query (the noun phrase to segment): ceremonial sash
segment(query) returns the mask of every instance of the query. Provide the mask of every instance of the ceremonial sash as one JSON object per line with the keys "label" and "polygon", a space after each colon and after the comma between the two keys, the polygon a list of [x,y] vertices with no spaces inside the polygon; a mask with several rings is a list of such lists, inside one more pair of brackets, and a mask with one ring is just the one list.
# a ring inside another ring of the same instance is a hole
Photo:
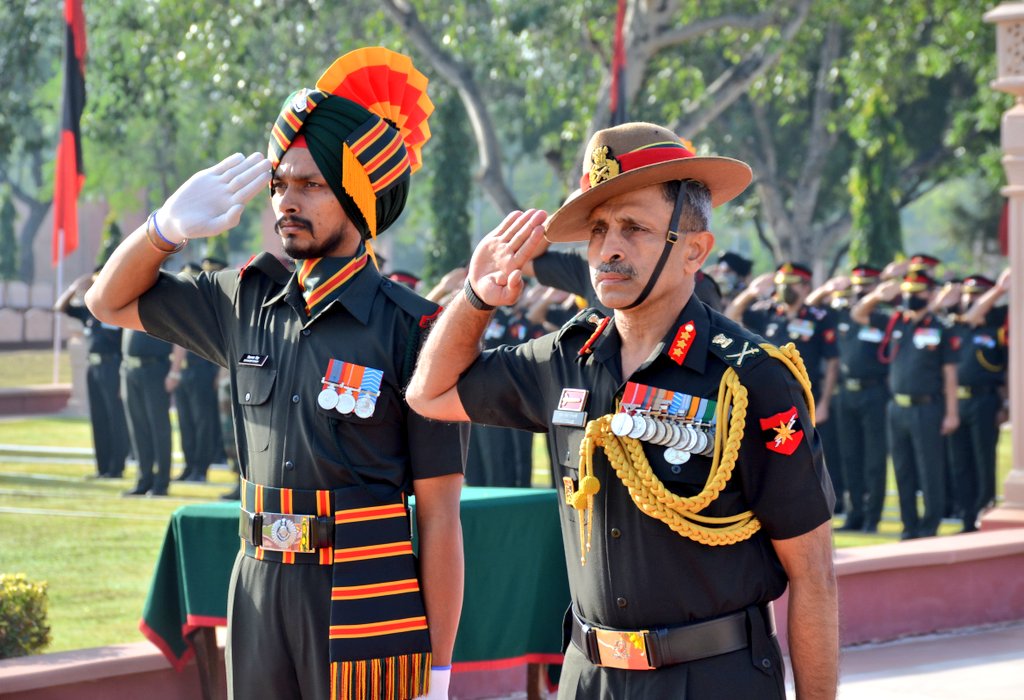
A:
{"label": "ceremonial sash", "polygon": [[278,552],[244,542],[245,554],[259,560],[295,564],[332,565],[329,645],[331,689],[331,700],[386,700],[415,697],[427,693],[431,660],[429,631],[413,553],[408,506],[405,494],[376,485],[312,491],[265,487],[243,480],[242,509],[252,513],[287,513],[332,516],[334,525],[334,546],[311,553]]}

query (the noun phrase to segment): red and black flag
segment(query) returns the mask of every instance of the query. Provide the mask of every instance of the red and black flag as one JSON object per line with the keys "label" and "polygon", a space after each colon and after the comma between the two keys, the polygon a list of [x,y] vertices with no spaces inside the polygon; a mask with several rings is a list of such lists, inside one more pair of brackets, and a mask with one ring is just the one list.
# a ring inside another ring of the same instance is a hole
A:
{"label": "red and black flag", "polygon": [[616,20],[612,66],[610,103],[611,121],[610,127],[622,124],[628,121],[626,109],[626,57],[624,33],[627,0],[618,0],[618,7]]}
{"label": "red and black flag", "polygon": [[63,104],[61,133],[57,151],[54,184],[54,228],[52,252],[53,264],[57,265],[61,256],[61,232],[63,232],[63,255],[66,256],[78,248],[77,198],[85,179],[81,147],[80,122],[85,103],[85,84],[86,36],[82,0],[65,0],[66,37]]}

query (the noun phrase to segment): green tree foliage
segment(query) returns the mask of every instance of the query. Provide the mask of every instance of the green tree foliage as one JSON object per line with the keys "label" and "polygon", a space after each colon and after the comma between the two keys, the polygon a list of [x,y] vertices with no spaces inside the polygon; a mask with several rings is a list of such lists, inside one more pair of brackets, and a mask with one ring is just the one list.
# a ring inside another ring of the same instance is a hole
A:
{"label": "green tree foliage", "polygon": [[0,4],[0,92],[0,161],[0,184],[8,184],[15,199],[26,210],[18,231],[19,279],[31,283],[34,270],[33,241],[50,207],[52,196],[52,176],[46,177],[56,150],[56,136],[59,130],[60,84],[59,70],[62,58],[63,15],[58,4],[44,0],[7,0]]}
{"label": "green tree foliage", "polygon": [[[408,53],[433,82],[433,94],[462,101],[474,141],[475,182],[496,205],[495,216],[524,205],[553,208],[565,197],[577,177],[582,146],[591,131],[607,124],[608,79],[616,4],[610,0],[482,0],[439,4],[422,0],[224,0],[213,5],[203,0],[109,0],[85,6],[89,32],[88,102],[83,125],[88,175],[86,195],[104,197],[120,212],[137,206],[140,194],[154,207],[190,174],[234,151],[264,150],[270,125],[284,97],[299,86],[311,86],[328,61],[353,46],[380,44]],[[705,151],[740,157],[755,166],[756,185],[729,210],[754,218],[772,255],[825,264],[853,239],[853,250],[880,249],[871,236],[898,236],[889,209],[903,207],[948,178],[979,171],[993,184],[1001,180],[995,136],[1006,100],[985,88],[994,73],[994,29],[983,24],[980,9],[954,0],[713,0],[701,2],[627,0],[628,114],[673,126]],[[0,176],[12,171],[3,133],[16,133],[16,152],[24,154],[29,134],[45,143],[42,164],[52,158],[62,22],[49,0],[11,0],[0,9],[0,100],[28,107],[0,114]],[[426,178],[448,177],[429,149],[415,189],[423,191]],[[21,190],[47,202],[45,182]],[[4,118],[35,124],[35,130],[5,125]],[[246,226],[240,247],[250,245]]]}
{"label": "green tree foliage", "polygon": [[9,187],[0,187],[0,280],[6,282],[18,279],[18,270],[17,241],[15,233],[15,211]]}
{"label": "green tree foliage", "polygon": [[433,217],[433,229],[424,267],[424,277],[431,284],[451,269],[465,264],[471,253],[469,228],[470,222],[468,208],[472,187],[473,143],[462,104],[454,99],[440,99],[431,121],[437,126],[432,138],[436,140],[431,154],[436,163],[430,198]]}

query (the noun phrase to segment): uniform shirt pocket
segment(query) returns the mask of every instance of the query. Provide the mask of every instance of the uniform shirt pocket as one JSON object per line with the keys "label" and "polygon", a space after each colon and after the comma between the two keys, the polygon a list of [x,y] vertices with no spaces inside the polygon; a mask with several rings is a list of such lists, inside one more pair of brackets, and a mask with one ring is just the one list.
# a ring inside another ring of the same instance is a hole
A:
{"label": "uniform shirt pocket", "polygon": [[264,367],[240,366],[237,370],[236,378],[238,403],[242,406],[247,443],[250,449],[257,452],[266,451],[269,446],[272,418],[272,403],[270,399],[277,374],[276,370]]}

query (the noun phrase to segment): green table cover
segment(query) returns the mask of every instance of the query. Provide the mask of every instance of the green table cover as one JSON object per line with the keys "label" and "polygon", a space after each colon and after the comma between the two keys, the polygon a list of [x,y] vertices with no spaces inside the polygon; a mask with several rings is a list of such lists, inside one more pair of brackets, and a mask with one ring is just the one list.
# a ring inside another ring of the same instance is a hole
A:
{"label": "green table cover", "polygon": [[[561,663],[561,621],[570,600],[557,514],[556,491],[549,489],[482,488],[466,487],[462,492],[461,509],[466,565],[465,598],[453,659],[454,670],[484,670],[524,663]],[[194,652],[189,638],[198,628],[226,625],[228,584],[232,565],[241,542],[237,534],[239,507],[237,501],[183,506],[172,514],[139,627],[180,671]]]}

